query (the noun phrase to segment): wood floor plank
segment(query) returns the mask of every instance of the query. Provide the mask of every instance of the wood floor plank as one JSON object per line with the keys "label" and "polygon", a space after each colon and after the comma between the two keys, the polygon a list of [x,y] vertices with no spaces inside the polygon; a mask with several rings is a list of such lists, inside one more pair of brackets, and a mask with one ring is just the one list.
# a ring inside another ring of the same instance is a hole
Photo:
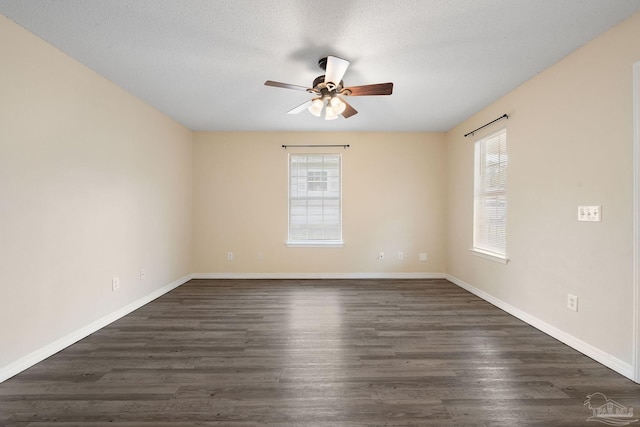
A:
{"label": "wood floor plank", "polygon": [[499,426],[532,425],[557,426],[587,425],[591,411],[583,404],[588,394],[599,392],[627,407],[640,408],[640,386],[445,280],[193,280],[0,385],[0,426],[43,426],[193,426],[345,426]]}

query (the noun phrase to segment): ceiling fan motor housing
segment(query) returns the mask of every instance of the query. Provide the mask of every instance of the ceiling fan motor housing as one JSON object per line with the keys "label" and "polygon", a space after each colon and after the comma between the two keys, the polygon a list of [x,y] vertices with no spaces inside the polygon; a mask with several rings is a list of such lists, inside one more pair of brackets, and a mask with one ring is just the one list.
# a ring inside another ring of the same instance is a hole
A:
{"label": "ceiling fan motor housing", "polygon": [[325,76],[323,75],[321,75],[314,79],[312,86],[313,88],[317,88],[323,83],[324,83]]}
{"label": "ceiling fan motor housing", "polygon": [[331,91],[337,90],[339,91],[344,85],[343,81],[340,81],[339,84],[334,85],[332,81],[330,86],[325,83],[325,75],[321,75],[314,79],[312,86],[312,88],[320,92],[324,88],[328,88],[330,92]]}

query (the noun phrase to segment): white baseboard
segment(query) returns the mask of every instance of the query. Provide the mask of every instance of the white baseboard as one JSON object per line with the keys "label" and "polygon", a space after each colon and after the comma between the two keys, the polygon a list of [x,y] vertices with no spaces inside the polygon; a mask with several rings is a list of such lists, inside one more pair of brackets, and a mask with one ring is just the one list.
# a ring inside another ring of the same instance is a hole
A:
{"label": "white baseboard", "polygon": [[283,280],[288,279],[443,279],[447,276],[443,273],[394,273],[389,273],[194,273],[191,277],[195,279],[279,279]]}
{"label": "white baseboard", "polygon": [[120,309],[97,320],[41,348],[0,369],[0,383],[14,376],[60,351],[130,313],[161,296],[185,283],[191,279],[193,275],[189,274],[131,303]]}
{"label": "white baseboard", "polygon": [[633,366],[557,328],[491,295],[451,275],[446,275],[446,279],[495,306],[519,319],[587,356],[632,380],[634,372]]}

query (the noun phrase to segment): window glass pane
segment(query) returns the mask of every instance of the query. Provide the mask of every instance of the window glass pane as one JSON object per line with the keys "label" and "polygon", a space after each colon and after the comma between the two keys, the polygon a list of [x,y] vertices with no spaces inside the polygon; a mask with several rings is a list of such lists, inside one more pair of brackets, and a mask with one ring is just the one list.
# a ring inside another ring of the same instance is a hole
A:
{"label": "window glass pane", "polygon": [[506,187],[507,171],[507,158],[506,129],[503,129],[476,142],[475,189],[474,220],[474,248],[492,252],[502,256],[506,256],[506,225],[507,203]]}
{"label": "window glass pane", "polygon": [[341,241],[341,185],[340,180],[341,164],[341,156],[337,154],[291,154],[289,169],[289,243],[321,241]]}

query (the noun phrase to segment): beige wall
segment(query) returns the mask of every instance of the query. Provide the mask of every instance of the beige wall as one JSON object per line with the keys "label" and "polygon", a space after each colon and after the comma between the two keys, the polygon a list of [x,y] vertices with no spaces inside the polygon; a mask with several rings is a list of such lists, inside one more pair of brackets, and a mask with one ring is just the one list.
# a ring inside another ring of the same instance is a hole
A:
{"label": "beige wall", "polygon": [[[0,207],[0,369],[5,366],[190,273],[192,162],[191,132],[19,27],[0,15]],[[111,278],[120,276],[121,288],[116,293],[111,291]],[[140,280],[139,271],[146,269],[146,279]]]}
{"label": "beige wall", "polygon": [[[445,156],[444,133],[196,133],[194,149],[194,256],[196,273],[324,273],[370,273],[383,275],[393,273],[444,273],[444,232],[445,228],[444,203]],[[306,152],[310,149],[292,148],[284,150],[282,144],[349,144],[351,148],[312,149],[316,151],[341,153],[343,157],[343,234],[345,245],[341,248],[302,248],[286,247],[287,231],[287,180],[288,154],[292,152]],[[418,262],[418,252],[428,253],[428,262]],[[385,251],[385,261],[378,260],[378,251]],[[227,261],[227,252],[234,252],[234,261]],[[397,257],[400,251],[406,256],[401,262]],[[263,253],[263,260],[258,259],[258,253]]]}
{"label": "beige wall", "polygon": [[[448,165],[447,190],[448,197],[447,270],[450,275],[628,364],[632,363],[632,200],[632,129],[632,64],[640,59],[640,13],[596,39],[447,133]],[[503,265],[471,255],[473,196],[473,155],[474,137],[464,138],[463,134],[503,114],[512,116],[475,136],[506,126],[508,134],[508,265]],[[577,222],[578,205],[602,205],[603,222],[598,223]],[[566,307],[567,293],[579,296],[579,312],[569,311]]]}

